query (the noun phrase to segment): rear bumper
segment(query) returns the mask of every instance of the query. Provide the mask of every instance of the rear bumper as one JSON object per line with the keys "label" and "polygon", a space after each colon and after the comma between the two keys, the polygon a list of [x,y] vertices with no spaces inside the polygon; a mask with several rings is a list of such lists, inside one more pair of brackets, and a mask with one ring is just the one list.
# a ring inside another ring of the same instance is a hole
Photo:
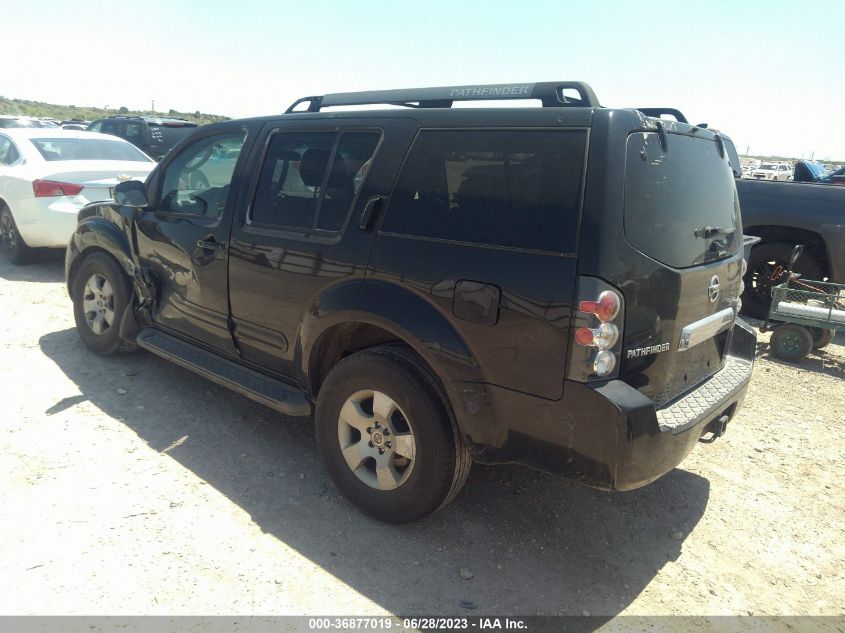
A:
{"label": "rear bumper", "polygon": [[21,200],[14,208],[13,213],[17,227],[26,244],[32,247],[66,247],[77,225],[77,215],[83,205],[75,203],[64,197],[59,198],[29,198]]}
{"label": "rear bumper", "polygon": [[[614,490],[629,490],[648,484],[678,465],[693,449],[700,438],[732,419],[741,407],[750,381],[756,345],[756,334],[743,320],[736,321],[725,366],[720,371],[680,398],[661,409],[655,409],[653,402],[625,382],[614,380],[596,386],[567,381],[562,400],[552,402],[496,388],[483,387],[483,397],[477,386],[463,390],[470,403],[459,418],[475,459],[483,463],[515,462],[573,479],[595,487]],[[486,427],[478,425],[478,415],[484,410],[495,419],[488,417]]]}

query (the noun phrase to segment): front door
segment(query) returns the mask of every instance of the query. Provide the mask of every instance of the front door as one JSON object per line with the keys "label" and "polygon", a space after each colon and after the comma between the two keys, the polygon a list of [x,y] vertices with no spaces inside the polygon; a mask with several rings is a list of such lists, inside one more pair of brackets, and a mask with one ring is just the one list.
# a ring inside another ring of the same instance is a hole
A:
{"label": "front door", "polygon": [[217,128],[209,132],[199,132],[193,142],[165,161],[148,183],[149,207],[136,217],[138,248],[141,265],[155,278],[159,293],[153,317],[158,326],[232,356],[236,355],[228,326],[228,300],[227,249],[232,213],[232,202],[242,166],[246,139],[252,130],[239,124],[228,128]]}

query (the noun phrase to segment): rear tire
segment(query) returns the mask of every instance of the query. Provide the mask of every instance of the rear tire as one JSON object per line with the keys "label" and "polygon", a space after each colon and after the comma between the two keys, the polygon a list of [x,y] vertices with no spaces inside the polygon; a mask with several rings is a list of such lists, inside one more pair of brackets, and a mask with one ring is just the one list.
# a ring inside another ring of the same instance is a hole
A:
{"label": "rear tire", "polygon": [[786,324],[778,326],[773,332],[770,341],[770,348],[775,357],[788,362],[798,362],[808,355],[813,348],[813,337],[808,328],[795,324]]}
{"label": "rear tire", "polygon": [[[745,290],[742,296],[743,312],[757,319],[767,319],[770,307],[772,287],[783,281],[783,275],[771,279],[778,266],[786,271],[794,246],[793,244],[771,242],[753,246],[749,259],[747,271],[744,281]],[[824,273],[824,267],[818,259],[805,251],[797,261],[794,272],[799,273],[806,279],[822,280]]]}
{"label": "rear tire", "polygon": [[345,496],[365,513],[379,520],[392,523],[410,522],[431,514],[450,502],[463,486],[471,465],[470,456],[458,433],[449,405],[435,378],[425,364],[408,349],[394,346],[383,346],[354,354],[341,361],[329,374],[320,391],[315,414],[317,442],[323,462],[332,480]]}
{"label": "rear tire", "polygon": [[9,262],[15,265],[21,265],[31,262],[33,255],[33,250],[26,243],[20,234],[10,210],[6,206],[0,205],[0,248],[4,253]]}
{"label": "rear tire", "polygon": [[99,355],[108,356],[118,352],[127,352],[135,349],[134,344],[121,340],[119,331],[121,319],[131,297],[130,284],[128,277],[112,257],[103,253],[95,253],[86,257],[80,265],[73,281],[73,294],[74,316],[78,333],[83,342],[90,350]]}

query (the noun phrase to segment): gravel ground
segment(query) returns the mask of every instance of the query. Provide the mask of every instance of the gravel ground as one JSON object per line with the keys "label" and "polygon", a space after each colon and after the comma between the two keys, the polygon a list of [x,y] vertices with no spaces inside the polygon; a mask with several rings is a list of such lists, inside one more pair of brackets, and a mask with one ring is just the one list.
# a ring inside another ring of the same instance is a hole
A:
{"label": "gravel ground", "polygon": [[845,614],[845,433],[845,341],[840,333],[834,344],[794,367],[769,357],[766,335],[761,335],[753,380],[745,406],[723,440],[698,447],[680,467],[644,489],[611,495],[517,467],[475,467],[462,494],[448,509],[417,525],[385,526],[360,515],[334,490],[319,464],[310,423],[287,419],[144,352],[105,360],[87,352],[75,333],[60,260],[49,258],[21,269],[0,262],[0,348],[3,369],[0,392],[0,614],[584,614]]}

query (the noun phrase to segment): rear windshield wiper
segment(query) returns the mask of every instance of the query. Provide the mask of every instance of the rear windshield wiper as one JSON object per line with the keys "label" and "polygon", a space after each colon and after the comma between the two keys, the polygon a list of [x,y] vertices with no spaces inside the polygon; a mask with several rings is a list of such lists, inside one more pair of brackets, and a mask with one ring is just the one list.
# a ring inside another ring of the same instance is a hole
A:
{"label": "rear windshield wiper", "polygon": [[716,226],[703,226],[695,229],[694,233],[696,237],[700,237],[706,239],[719,235],[730,235],[734,233],[736,229]]}

